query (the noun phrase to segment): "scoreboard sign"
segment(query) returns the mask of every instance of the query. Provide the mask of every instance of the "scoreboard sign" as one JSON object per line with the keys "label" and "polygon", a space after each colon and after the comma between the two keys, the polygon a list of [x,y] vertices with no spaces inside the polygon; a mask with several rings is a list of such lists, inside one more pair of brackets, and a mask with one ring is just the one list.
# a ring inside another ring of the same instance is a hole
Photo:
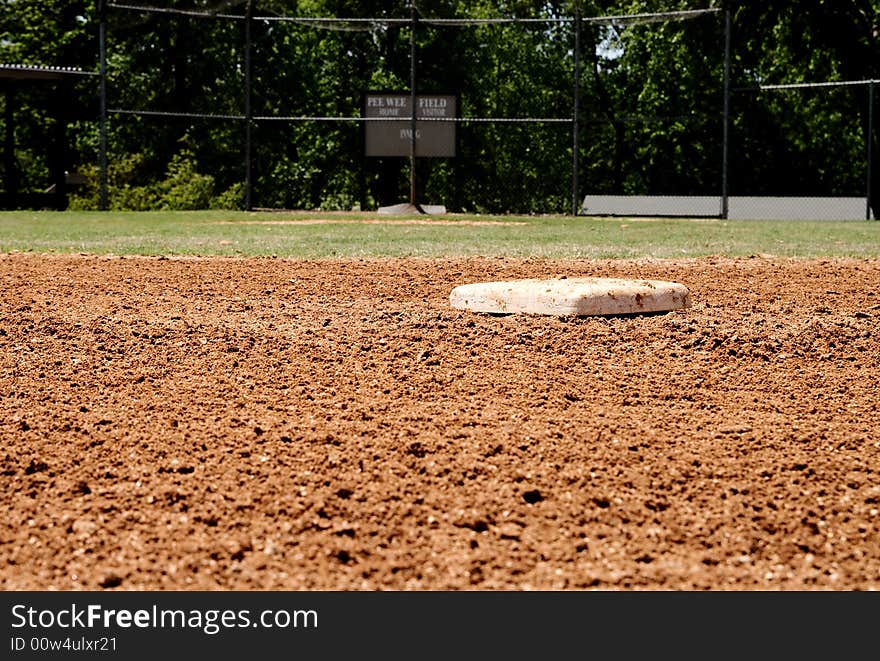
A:
{"label": "scoreboard sign", "polygon": [[[407,93],[382,93],[370,92],[365,95],[364,108],[365,126],[365,155],[379,157],[410,156],[411,150],[412,131],[410,106],[411,96]],[[456,153],[456,121],[448,121],[457,117],[457,97],[453,95],[416,95],[416,157],[454,157]]]}

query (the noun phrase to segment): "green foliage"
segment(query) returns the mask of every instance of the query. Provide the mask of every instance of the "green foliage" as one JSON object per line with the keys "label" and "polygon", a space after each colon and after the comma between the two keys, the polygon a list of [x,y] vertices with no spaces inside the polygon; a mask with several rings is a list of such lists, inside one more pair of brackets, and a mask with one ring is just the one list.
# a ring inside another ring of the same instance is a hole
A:
{"label": "green foliage", "polygon": [[[737,96],[731,136],[744,147],[741,157],[732,161],[731,179],[734,190],[794,194],[864,194],[866,133],[868,106],[865,86],[832,89],[770,92]],[[761,84],[875,79],[880,77],[880,4],[875,0],[848,0],[834,3],[825,0],[786,1],[769,3],[734,2],[734,34],[740,45],[734,52],[734,85],[751,86]],[[874,197],[880,204],[880,175],[875,164]],[[876,126],[872,138],[877,152],[880,127]]]}
{"label": "green foliage", "polygon": [[209,208],[213,196],[214,180],[212,176],[198,173],[193,153],[188,149],[184,148],[181,152],[174,155],[169,163],[167,176],[158,186],[161,208],[169,210],[195,210]]}
{"label": "green foliage", "polygon": [[[150,210],[158,208],[159,195],[154,186],[141,186],[136,184],[145,159],[142,153],[123,154],[111,159],[108,164],[108,196],[111,208],[115,210]],[[71,194],[68,207],[73,210],[95,210],[100,208],[100,169],[95,165],[85,165],[79,171],[86,179],[82,190]]]}
{"label": "green foliage", "polygon": [[96,0],[66,0],[47,6],[46,0],[0,0],[0,62],[40,65],[75,66],[93,70],[97,45],[97,32],[93,29],[96,12]]}
{"label": "green foliage", "polygon": [[245,184],[238,182],[233,184],[227,189],[212,199],[209,206],[212,209],[243,210],[245,206]]}
{"label": "green foliage", "polygon": [[[108,169],[108,198],[111,209],[136,211],[165,210],[176,211],[215,208],[241,208],[243,199],[243,184],[237,183],[215,197],[215,181],[213,176],[200,173],[193,152],[185,144],[171,157],[164,179],[142,185],[134,184],[142,175],[146,159],[143,154],[127,154],[114,159]],[[100,205],[100,180],[98,167],[88,166],[81,171],[87,179],[83,192],[71,196],[69,207],[75,210],[99,209]]]}
{"label": "green foliage", "polygon": [[[326,117],[334,122],[258,121],[252,126],[253,204],[262,207],[321,209],[371,208],[404,200],[408,195],[408,159],[368,159],[363,156],[362,125],[337,119],[360,116],[363,92],[380,89],[407,91],[410,79],[410,26],[386,22],[327,25],[258,20],[252,24],[252,113],[262,118]],[[581,34],[579,193],[716,194],[720,191],[722,142],[723,16],[719,11],[685,21],[582,23]],[[577,8],[585,18],[722,6],[720,0],[420,0],[416,39],[418,91],[459,94],[461,116],[472,118],[570,118],[573,111],[574,35],[572,22],[448,26],[429,23],[434,18],[570,18]],[[862,194],[867,106],[862,86],[833,91],[733,95],[729,179],[734,194]],[[191,114],[242,116],[245,106],[245,22],[109,9],[108,89],[110,107]],[[114,207],[178,209],[243,204],[244,125],[243,121],[110,113],[110,201]],[[768,3],[733,0],[733,86],[746,87],[760,83],[880,78],[880,7],[877,0],[786,0]],[[556,212],[569,209],[573,150],[570,124],[462,123],[457,158],[418,161],[419,191],[425,202],[487,212]],[[96,0],[70,0],[47,12],[44,0],[0,0],[0,60],[97,68]],[[58,107],[77,109],[67,136],[71,149],[65,169],[83,171],[98,160],[96,79],[87,79],[57,97],[35,88],[21,91],[15,162],[25,191],[43,191],[52,166],[47,151]],[[409,2],[379,0],[259,0],[258,15],[408,18]],[[169,0],[161,6],[243,13],[244,0]],[[98,204],[95,184],[71,202],[81,208]]]}

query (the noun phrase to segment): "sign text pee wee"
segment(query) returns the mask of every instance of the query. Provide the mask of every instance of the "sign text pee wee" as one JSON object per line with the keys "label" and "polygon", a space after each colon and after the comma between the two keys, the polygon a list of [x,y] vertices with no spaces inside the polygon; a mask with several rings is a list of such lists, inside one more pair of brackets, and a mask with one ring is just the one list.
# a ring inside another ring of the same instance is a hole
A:
{"label": "sign text pee wee", "polygon": [[[411,132],[410,93],[394,93],[368,92],[364,98],[364,118],[378,120],[365,122],[365,155],[379,157],[410,156]],[[416,157],[454,157],[456,153],[456,121],[450,121],[457,117],[457,97],[453,95],[420,95],[416,95]]]}

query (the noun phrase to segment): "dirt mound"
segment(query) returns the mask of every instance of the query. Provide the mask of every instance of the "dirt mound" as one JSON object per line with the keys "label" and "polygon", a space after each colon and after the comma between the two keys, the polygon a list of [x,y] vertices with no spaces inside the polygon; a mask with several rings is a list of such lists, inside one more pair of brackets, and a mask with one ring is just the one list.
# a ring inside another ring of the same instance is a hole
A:
{"label": "dirt mound", "polygon": [[[514,589],[868,589],[880,587],[880,398],[880,262],[873,260],[706,259],[677,261],[417,260],[166,259],[0,255],[0,588],[5,589],[237,590]],[[570,318],[480,315],[451,309],[448,292],[466,282],[561,275],[663,279],[679,282],[691,289],[692,308],[651,316]]]}

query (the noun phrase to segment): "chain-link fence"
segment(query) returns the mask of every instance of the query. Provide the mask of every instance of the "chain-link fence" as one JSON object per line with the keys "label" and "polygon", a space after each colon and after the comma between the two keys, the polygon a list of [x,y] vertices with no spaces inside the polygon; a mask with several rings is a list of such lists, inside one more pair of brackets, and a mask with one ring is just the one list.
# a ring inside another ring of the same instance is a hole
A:
{"label": "chain-link fence", "polygon": [[[254,2],[236,3],[236,13],[117,3],[102,5],[98,20],[100,62],[90,90],[100,105],[97,120],[71,123],[66,161],[55,153],[51,181],[58,182],[59,162],[66,162],[87,184],[67,191],[76,205],[109,208],[242,207],[252,209],[379,209],[403,203],[458,212],[757,217],[870,217],[872,181],[873,81],[833,85],[737,85],[744,75],[730,67],[739,47],[731,42],[730,13],[716,8],[608,16],[582,16],[574,3],[562,14],[547,3],[526,16],[454,16],[423,7],[365,17],[295,16],[265,12]],[[26,190],[14,137],[5,141],[4,179],[7,207]],[[49,167],[30,162],[25,179],[44,179]],[[7,137],[14,113],[7,93],[4,117]],[[49,159],[30,149],[31,160]]]}
{"label": "chain-link fence", "polygon": [[839,82],[768,85],[732,90],[731,142],[737,153],[730,160],[730,203],[729,214],[730,218],[833,219],[874,218],[871,208],[872,144],[867,137],[873,133],[873,80]]}

